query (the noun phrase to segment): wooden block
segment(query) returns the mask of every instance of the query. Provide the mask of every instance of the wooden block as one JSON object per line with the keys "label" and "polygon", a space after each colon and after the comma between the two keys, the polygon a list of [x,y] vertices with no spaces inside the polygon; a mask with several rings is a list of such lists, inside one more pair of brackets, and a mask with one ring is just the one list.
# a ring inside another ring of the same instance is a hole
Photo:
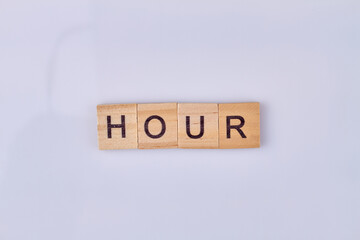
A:
{"label": "wooden block", "polygon": [[98,105],[97,110],[98,126],[97,124],[98,132],[98,139],[99,149],[103,150],[110,149],[124,149],[137,148],[137,111],[136,104],[115,104],[111,105]]}
{"label": "wooden block", "polygon": [[252,103],[235,103],[219,104],[219,148],[253,148],[260,147],[260,107],[258,102],[254,102]]}
{"label": "wooden block", "polygon": [[143,149],[168,148],[177,148],[177,103],[156,103],[154,104],[138,104],[138,148]]}
{"label": "wooden block", "polygon": [[178,144],[179,148],[218,148],[218,104],[212,103],[178,103]]}

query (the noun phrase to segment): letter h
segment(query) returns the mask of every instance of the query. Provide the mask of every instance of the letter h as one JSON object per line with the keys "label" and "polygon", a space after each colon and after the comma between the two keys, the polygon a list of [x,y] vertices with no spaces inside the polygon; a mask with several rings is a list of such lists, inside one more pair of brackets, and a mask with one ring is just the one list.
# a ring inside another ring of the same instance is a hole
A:
{"label": "letter h", "polygon": [[122,132],[122,138],[125,138],[126,137],[125,130],[125,115],[121,115],[121,124],[111,124],[111,116],[107,116],[107,124],[108,138],[112,138],[112,128],[121,128]]}

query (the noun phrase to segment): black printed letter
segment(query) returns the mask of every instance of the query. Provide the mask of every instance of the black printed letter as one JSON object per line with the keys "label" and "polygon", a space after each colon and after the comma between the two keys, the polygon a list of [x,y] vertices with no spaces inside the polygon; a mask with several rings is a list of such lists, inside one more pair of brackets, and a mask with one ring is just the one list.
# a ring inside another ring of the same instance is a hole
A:
{"label": "black printed letter", "polygon": [[[245,134],[243,132],[240,128],[244,126],[245,122],[244,118],[240,116],[228,116],[226,117],[227,131],[227,138],[230,138],[230,131],[232,128],[237,130],[241,136],[242,138],[246,138]],[[232,119],[236,119],[240,120],[240,124],[238,125],[230,125],[230,120]]]}
{"label": "black printed letter", "polygon": [[125,130],[125,115],[121,115],[121,124],[111,124],[111,116],[107,116],[107,126],[108,134],[108,138],[112,138],[112,134],[111,129],[114,128],[121,128],[122,130],[122,138],[125,138],[126,137]]}
{"label": "black printed letter", "polygon": [[189,137],[193,139],[197,139],[202,137],[204,133],[204,116],[200,116],[200,133],[197,135],[192,135],[190,129],[190,116],[186,116],[186,132]]}
{"label": "black printed letter", "polygon": [[[166,130],[166,125],[164,119],[159,116],[155,115],[153,115],[146,119],[146,120],[144,124],[144,128],[145,132],[150,138],[155,138],[153,139],[159,138],[163,136]],[[148,127],[149,123],[152,119],[156,119],[159,120],[162,125],[162,128],[160,133],[156,135],[154,135],[150,133]]]}

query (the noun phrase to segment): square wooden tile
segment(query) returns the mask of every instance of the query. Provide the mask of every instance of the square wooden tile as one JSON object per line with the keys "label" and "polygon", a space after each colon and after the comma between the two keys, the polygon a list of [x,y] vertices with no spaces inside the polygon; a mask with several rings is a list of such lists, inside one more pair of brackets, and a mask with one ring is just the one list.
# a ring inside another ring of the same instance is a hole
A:
{"label": "square wooden tile", "polygon": [[179,148],[218,148],[218,104],[214,103],[178,103],[178,144]]}
{"label": "square wooden tile", "polygon": [[138,104],[138,148],[143,149],[168,148],[177,148],[177,103],[155,103],[153,104]]}
{"label": "square wooden tile", "polygon": [[110,149],[122,149],[137,148],[137,111],[136,104],[114,104],[110,105],[97,105],[98,133],[98,139],[99,149],[103,150]]}
{"label": "square wooden tile", "polygon": [[260,147],[260,106],[258,102],[254,102],[252,103],[233,103],[219,104],[219,148],[253,148]]}

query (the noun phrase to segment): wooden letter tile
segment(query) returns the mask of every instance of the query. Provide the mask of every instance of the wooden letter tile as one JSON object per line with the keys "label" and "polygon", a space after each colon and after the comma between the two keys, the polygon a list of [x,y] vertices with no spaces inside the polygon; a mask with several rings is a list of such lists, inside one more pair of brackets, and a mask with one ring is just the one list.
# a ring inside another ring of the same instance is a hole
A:
{"label": "wooden letter tile", "polygon": [[98,139],[99,149],[103,150],[110,149],[122,149],[137,148],[137,113],[136,104],[115,104],[111,105],[97,105],[98,133]]}
{"label": "wooden letter tile", "polygon": [[138,104],[138,148],[143,149],[168,148],[177,148],[177,103],[156,103],[154,104]]}
{"label": "wooden letter tile", "polygon": [[260,147],[260,107],[258,101],[253,103],[235,103],[219,104],[219,144],[220,148],[253,148]]}
{"label": "wooden letter tile", "polygon": [[218,104],[212,103],[178,103],[178,144],[179,148],[218,148]]}

